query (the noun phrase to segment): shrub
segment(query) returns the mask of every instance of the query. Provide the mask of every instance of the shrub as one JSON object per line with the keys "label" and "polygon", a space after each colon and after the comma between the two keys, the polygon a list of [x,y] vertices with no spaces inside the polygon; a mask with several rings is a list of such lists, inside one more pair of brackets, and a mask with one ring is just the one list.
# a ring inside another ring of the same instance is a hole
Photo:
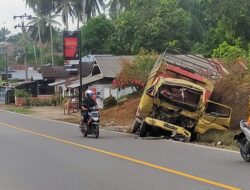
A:
{"label": "shrub", "polygon": [[246,58],[247,52],[243,49],[240,47],[236,45],[231,45],[226,42],[222,42],[224,43],[220,44],[218,48],[213,50],[213,54],[212,56],[216,58],[221,58],[225,59],[226,62],[230,62],[234,61],[238,59]]}
{"label": "shrub", "polygon": [[104,99],[104,107],[105,109],[108,108],[115,106],[117,103],[116,99],[114,98],[116,97],[110,96],[108,98]]}
{"label": "shrub", "polygon": [[42,99],[32,98],[30,100],[30,106],[52,106],[53,105],[51,100],[50,99],[40,100]]}
{"label": "shrub", "polygon": [[129,62],[128,60],[124,60],[123,62],[121,71],[118,76],[113,82],[113,86],[114,88],[118,88],[135,87],[137,91],[141,91],[143,90],[149,75],[156,61],[158,56],[156,52],[150,52],[142,49],[133,62]]}
{"label": "shrub", "polygon": [[18,98],[30,98],[31,96],[26,90],[22,89],[15,89],[15,96]]}
{"label": "shrub", "polygon": [[31,97],[30,93],[23,89],[15,89],[15,97],[20,98],[24,98],[25,100],[25,105],[28,106],[30,105]]}

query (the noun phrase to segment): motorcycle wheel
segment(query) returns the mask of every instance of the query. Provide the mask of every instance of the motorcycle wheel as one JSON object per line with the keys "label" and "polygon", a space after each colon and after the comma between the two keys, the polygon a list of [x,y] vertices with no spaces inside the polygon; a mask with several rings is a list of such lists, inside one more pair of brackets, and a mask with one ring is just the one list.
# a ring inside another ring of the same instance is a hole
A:
{"label": "motorcycle wheel", "polygon": [[[242,157],[246,162],[250,162],[250,156],[246,153],[240,149],[240,152]],[[241,141],[241,143],[245,146],[247,142],[247,140],[245,136]]]}
{"label": "motorcycle wheel", "polygon": [[100,137],[99,136],[99,125],[95,125],[94,128],[95,139],[96,138]]}
{"label": "motorcycle wheel", "polygon": [[[82,127],[82,123],[80,124],[81,126],[79,127],[81,132],[84,136],[85,138],[87,136],[86,132],[87,134],[86,129],[85,131]],[[86,136],[85,137],[85,135],[86,135]]]}

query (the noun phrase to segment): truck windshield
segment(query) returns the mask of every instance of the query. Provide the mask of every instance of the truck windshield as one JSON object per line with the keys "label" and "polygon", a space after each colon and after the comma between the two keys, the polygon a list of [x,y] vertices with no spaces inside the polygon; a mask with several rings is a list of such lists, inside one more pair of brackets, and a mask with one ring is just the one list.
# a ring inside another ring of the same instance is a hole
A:
{"label": "truck windshield", "polygon": [[191,111],[196,111],[199,107],[199,105],[200,99],[202,95],[202,91],[196,90],[182,86],[173,85],[169,85],[163,84],[158,90],[158,94],[161,101],[165,101],[170,102],[170,103]]}

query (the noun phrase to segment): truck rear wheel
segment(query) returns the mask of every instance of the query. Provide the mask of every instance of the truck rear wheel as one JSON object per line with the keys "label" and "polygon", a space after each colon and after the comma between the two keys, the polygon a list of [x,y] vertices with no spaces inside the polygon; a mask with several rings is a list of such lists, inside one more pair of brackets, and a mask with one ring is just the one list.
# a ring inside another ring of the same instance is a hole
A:
{"label": "truck rear wheel", "polygon": [[141,122],[140,124],[137,120],[135,120],[132,128],[132,133],[136,133],[137,131],[140,127]]}
{"label": "truck rear wheel", "polygon": [[144,121],[141,125],[140,130],[140,134],[139,132],[140,137],[146,137],[148,129],[148,124],[145,122]]}
{"label": "truck rear wheel", "polygon": [[193,142],[197,140],[197,133],[193,131],[192,130],[191,135],[190,141]]}

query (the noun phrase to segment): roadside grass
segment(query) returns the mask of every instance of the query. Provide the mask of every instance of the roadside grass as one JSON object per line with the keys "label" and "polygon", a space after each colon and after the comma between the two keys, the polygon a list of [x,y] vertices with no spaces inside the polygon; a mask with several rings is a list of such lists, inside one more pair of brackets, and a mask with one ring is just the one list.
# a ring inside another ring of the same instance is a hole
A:
{"label": "roadside grass", "polygon": [[10,107],[12,108],[8,108],[7,110],[13,112],[21,114],[32,114],[33,112],[34,111],[30,110],[30,107]]}
{"label": "roadside grass", "polygon": [[236,133],[236,131],[232,130],[226,131],[224,132],[218,131],[213,130],[209,131],[204,134],[199,136],[198,139],[197,143],[200,144],[214,146],[222,148],[230,149],[231,150],[239,150],[239,149],[235,141],[234,140],[234,136]]}

